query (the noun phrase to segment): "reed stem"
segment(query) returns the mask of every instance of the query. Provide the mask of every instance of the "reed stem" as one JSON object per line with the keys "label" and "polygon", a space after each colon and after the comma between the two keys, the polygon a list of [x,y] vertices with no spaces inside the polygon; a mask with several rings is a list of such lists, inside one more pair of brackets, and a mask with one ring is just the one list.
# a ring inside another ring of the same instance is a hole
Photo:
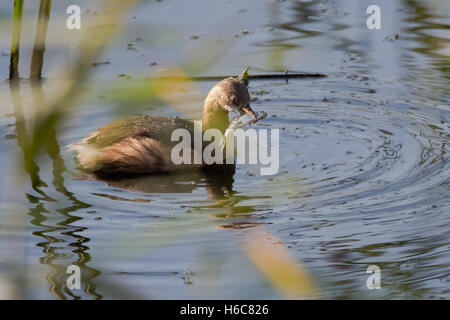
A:
{"label": "reed stem", "polygon": [[19,74],[18,70],[19,62],[20,40],[21,31],[23,14],[24,0],[14,0],[13,18],[12,35],[12,40],[10,60],[10,66],[9,77],[10,81],[14,81],[19,80]]}
{"label": "reed stem", "polygon": [[43,61],[45,50],[45,44],[48,27],[50,13],[51,7],[51,0],[41,0],[40,4],[39,15],[37,25],[37,29],[33,51],[31,64],[30,71],[30,80],[40,80],[42,75]]}

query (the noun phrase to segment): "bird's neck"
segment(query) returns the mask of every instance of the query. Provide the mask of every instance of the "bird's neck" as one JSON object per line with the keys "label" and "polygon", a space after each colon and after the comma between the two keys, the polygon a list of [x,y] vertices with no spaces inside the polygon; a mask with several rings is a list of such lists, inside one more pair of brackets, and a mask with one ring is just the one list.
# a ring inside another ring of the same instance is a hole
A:
{"label": "bird's neck", "polygon": [[[225,139],[225,133],[228,128],[230,124],[229,119],[229,112],[223,109],[219,106],[205,104],[202,117],[202,128],[203,132],[209,129],[218,129],[222,134]],[[227,156],[227,150],[223,150],[223,158],[225,163]],[[234,157],[234,151],[232,155]],[[230,166],[234,167],[234,164]],[[205,143],[203,145],[205,148]],[[208,144],[210,142],[206,142]],[[224,147],[225,145],[221,146]]]}
{"label": "bird's neck", "polygon": [[202,130],[205,131],[209,129],[214,128],[220,130],[224,134],[229,125],[228,111],[224,110],[220,107],[214,108],[209,108],[205,106],[202,117]]}

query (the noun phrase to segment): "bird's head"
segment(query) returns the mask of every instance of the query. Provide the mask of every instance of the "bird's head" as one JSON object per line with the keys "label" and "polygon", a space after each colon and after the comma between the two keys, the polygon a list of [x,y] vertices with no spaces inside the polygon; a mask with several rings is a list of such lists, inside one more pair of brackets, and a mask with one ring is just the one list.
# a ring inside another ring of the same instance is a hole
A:
{"label": "bird's head", "polygon": [[217,83],[210,91],[205,101],[203,114],[217,113],[223,113],[234,112],[243,115],[246,113],[251,115],[255,119],[256,115],[250,106],[250,95],[247,87],[248,83],[248,68],[246,68],[242,74],[238,78],[229,77]]}

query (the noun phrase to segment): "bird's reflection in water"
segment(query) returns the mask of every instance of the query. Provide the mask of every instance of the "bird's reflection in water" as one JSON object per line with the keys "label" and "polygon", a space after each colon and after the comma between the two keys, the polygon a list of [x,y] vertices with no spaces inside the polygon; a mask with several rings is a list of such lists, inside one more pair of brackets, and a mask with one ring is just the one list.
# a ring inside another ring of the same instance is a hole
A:
{"label": "bird's reflection in water", "polygon": [[[257,210],[254,206],[242,205],[237,205],[242,201],[256,198],[237,194],[233,189],[234,177],[236,170],[235,166],[229,165],[222,165],[213,168],[188,170],[181,171],[164,174],[155,174],[144,177],[138,177],[129,179],[111,180],[100,180],[112,187],[145,193],[157,194],[166,193],[192,193],[196,190],[204,188],[208,196],[208,204],[204,205],[192,205],[193,209],[209,211],[214,210],[211,216],[221,219],[228,219],[227,224],[218,224],[217,228],[226,228],[241,229],[261,225],[261,222],[249,221]],[[135,199],[131,201],[144,201],[140,199]],[[112,195],[102,195],[109,198]],[[231,218],[237,220],[228,222]],[[267,198],[263,196],[259,198]]]}
{"label": "bird's reflection in water", "polygon": [[129,179],[122,179],[114,180],[98,179],[91,177],[90,179],[102,181],[113,187],[144,193],[191,193],[204,185],[211,199],[216,199],[225,198],[232,190],[234,171],[228,172],[209,172],[199,169],[195,170],[186,170],[173,172],[169,173],[153,174],[145,176],[134,177]]}

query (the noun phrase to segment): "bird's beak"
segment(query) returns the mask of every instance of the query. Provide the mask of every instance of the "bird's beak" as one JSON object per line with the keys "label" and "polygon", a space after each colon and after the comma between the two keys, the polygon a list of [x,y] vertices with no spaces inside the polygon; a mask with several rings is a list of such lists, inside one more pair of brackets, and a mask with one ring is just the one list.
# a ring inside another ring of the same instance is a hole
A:
{"label": "bird's beak", "polygon": [[251,109],[250,105],[245,106],[241,107],[240,107],[239,111],[241,115],[244,115],[246,113],[252,116],[252,118],[256,119],[257,117],[257,116],[253,110]]}

